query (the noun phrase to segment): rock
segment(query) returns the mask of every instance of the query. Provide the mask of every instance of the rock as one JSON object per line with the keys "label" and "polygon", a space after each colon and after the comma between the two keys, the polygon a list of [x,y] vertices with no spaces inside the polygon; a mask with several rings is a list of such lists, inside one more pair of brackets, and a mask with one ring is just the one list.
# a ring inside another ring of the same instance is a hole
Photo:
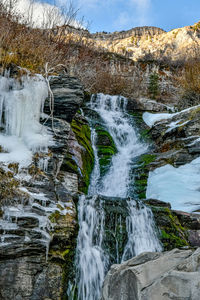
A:
{"label": "rock", "polygon": [[190,243],[192,246],[196,246],[200,247],[200,230],[188,230],[188,239]]}
{"label": "rock", "polygon": [[[50,80],[55,98],[54,107],[55,111],[52,129],[52,118],[43,121],[52,135],[54,143],[49,148],[47,153],[39,152],[34,154],[32,165],[20,172],[15,164],[10,164],[8,168],[0,167],[0,196],[1,200],[0,215],[0,300],[39,300],[43,299],[58,300],[65,296],[69,280],[73,282],[74,276],[73,262],[76,246],[76,239],[78,231],[77,220],[77,213],[74,201],[74,193],[77,197],[82,178],[78,168],[82,166],[86,169],[85,174],[89,177],[88,164],[93,168],[87,156],[88,152],[93,159],[93,153],[91,149],[90,131],[86,119],[79,115],[73,123],[80,131],[81,137],[72,130],[72,126],[67,122],[72,120],[83,99],[82,87],[76,79],[61,75]],[[76,170],[64,168],[69,154],[73,155]],[[48,104],[44,110],[48,113]]]}
{"label": "rock", "polygon": [[154,100],[145,98],[140,98],[138,99],[128,99],[127,109],[129,112],[138,111],[145,111],[158,112],[162,112],[173,111],[173,107],[170,106],[162,103],[160,103]]}
{"label": "rock", "polygon": [[103,40],[108,40],[112,41],[129,37],[140,37],[144,35],[152,36],[154,35],[161,34],[165,32],[163,29],[157,27],[151,26],[145,26],[141,27],[136,27],[126,31],[116,32],[111,33],[99,32],[90,35],[94,39],[105,41]]}
{"label": "rock", "polygon": [[144,201],[146,202],[145,203],[152,206],[162,207],[166,207],[170,209],[171,209],[171,205],[170,203],[166,203],[166,202],[154,199],[148,199]]}
{"label": "rock", "polygon": [[[54,117],[55,117],[66,120],[66,121],[71,122],[75,114],[83,102],[84,95],[83,93],[83,89],[80,83],[76,78],[65,75],[61,75],[59,76],[51,77],[50,84],[54,97]],[[44,112],[48,114],[50,114],[49,106],[46,102]]]}
{"label": "rock", "polygon": [[108,51],[113,52],[124,55],[126,52],[129,57],[135,61],[141,60],[142,61],[163,60],[163,63],[168,63],[171,59],[172,61],[181,60],[195,58],[196,56],[196,52],[199,48],[199,41],[200,37],[199,22],[196,25],[179,28],[175,29],[165,33],[162,29],[153,27],[137,27],[127,31],[118,32],[110,33],[99,33],[95,34],[90,37],[97,48],[98,47],[102,47]]}
{"label": "rock", "polygon": [[166,156],[166,162],[167,162],[175,166],[183,165],[190,162],[199,156],[199,142],[198,138],[200,135],[200,121],[199,123],[200,115],[200,107],[197,106],[173,115],[172,118],[167,119],[156,122],[149,132],[151,136],[157,147],[156,151],[161,153],[160,159],[163,159],[162,155],[165,154]]}
{"label": "rock", "polygon": [[159,253],[144,253],[120,265],[113,265],[107,275],[104,282],[102,296],[102,300],[145,300],[149,299],[156,300],[165,300],[176,299],[183,300],[187,299],[196,300],[200,299],[200,247],[195,252],[188,250],[179,250],[175,249],[169,252]]}

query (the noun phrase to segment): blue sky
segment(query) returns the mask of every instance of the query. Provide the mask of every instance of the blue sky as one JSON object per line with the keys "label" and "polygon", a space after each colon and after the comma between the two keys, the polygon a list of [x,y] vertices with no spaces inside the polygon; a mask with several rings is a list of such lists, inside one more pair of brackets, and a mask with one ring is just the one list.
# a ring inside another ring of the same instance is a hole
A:
{"label": "blue sky", "polygon": [[[160,27],[167,31],[171,30],[171,29],[193,24],[200,20],[200,0],[73,0],[74,7],[80,8],[79,15],[84,16],[85,20],[89,21],[89,29],[91,32],[102,31],[113,32],[111,31],[126,30],[133,27],[147,25]],[[57,0],[60,2],[64,3],[69,0]],[[51,3],[54,1],[48,0],[46,1]]]}

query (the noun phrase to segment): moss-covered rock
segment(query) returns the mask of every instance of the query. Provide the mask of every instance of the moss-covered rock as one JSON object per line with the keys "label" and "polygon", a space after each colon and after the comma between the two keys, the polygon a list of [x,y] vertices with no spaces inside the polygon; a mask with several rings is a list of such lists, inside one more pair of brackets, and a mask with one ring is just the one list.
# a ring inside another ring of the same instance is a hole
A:
{"label": "moss-covered rock", "polygon": [[98,152],[99,161],[100,167],[100,173],[102,177],[105,174],[109,168],[111,162],[112,156],[116,154],[117,153],[117,149],[113,140],[111,136],[107,130],[102,126],[101,125],[97,125],[95,128],[97,136],[96,145]]}
{"label": "moss-covered rock", "polygon": [[90,179],[90,175],[92,171],[94,164],[94,157],[91,140],[91,131],[88,123],[86,119],[80,115],[76,114],[75,118],[73,119],[71,123],[71,127],[73,131],[74,132],[78,142],[82,147],[81,155],[82,161],[81,173],[79,174],[81,179],[79,183],[79,189],[85,193],[87,193],[87,190],[89,185]]}
{"label": "moss-covered rock", "polygon": [[156,224],[160,230],[160,239],[163,245],[164,250],[170,250],[174,248],[179,248],[190,245],[189,244],[187,230],[187,226],[183,226],[182,222],[180,220],[177,216],[169,207],[170,205],[166,203],[162,203],[161,201],[152,200],[148,200],[144,202],[150,206],[154,215],[155,220]]}
{"label": "moss-covered rock", "polygon": [[137,161],[136,173],[134,181],[134,189],[135,197],[138,199],[146,199],[146,193],[147,183],[149,171],[151,167],[151,164],[156,160],[157,156],[153,154],[144,154],[140,156]]}
{"label": "moss-covered rock", "polygon": [[72,202],[72,208],[70,213],[63,214],[62,208],[57,207],[59,208],[48,217],[53,224],[53,228],[51,232],[52,238],[49,249],[49,261],[55,264],[60,266],[62,269],[62,284],[61,282],[62,290],[62,299],[67,299],[66,293],[68,286],[69,282],[73,282],[75,277],[75,272],[74,263],[76,244],[76,240],[78,232],[78,225],[76,219],[76,210],[74,205]]}
{"label": "moss-covered rock", "polygon": [[77,174],[79,181],[79,190],[85,193],[87,193],[88,188],[90,180],[90,175],[92,171],[94,164],[94,157],[91,140],[91,131],[88,123],[86,119],[80,114],[76,114],[74,118],[71,123],[71,127],[72,131],[69,144],[68,142],[68,150],[65,155],[61,168],[61,171],[65,171]]}
{"label": "moss-covered rock", "polygon": [[[14,178],[14,174],[13,171],[6,171],[2,168],[0,168],[0,179],[1,177],[0,184],[0,199],[1,201],[6,200],[12,200],[17,196],[18,196],[20,192],[17,188],[19,187],[19,182]],[[18,165],[14,164],[10,165],[10,167],[17,168],[18,168]]]}

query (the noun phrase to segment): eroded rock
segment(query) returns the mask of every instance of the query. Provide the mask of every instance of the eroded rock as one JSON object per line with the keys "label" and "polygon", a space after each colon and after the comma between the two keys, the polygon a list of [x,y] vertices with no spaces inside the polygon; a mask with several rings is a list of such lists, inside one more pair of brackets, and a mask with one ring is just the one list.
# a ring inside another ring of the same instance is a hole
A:
{"label": "eroded rock", "polygon": [[159,253],[144,253],[120,265],[113,265],[105,278],[102,295],[102,300],[148,300],[146,299],[161,300],[176,299],[183,300],[187,299],[198,300],[200,296],[200,247],[195,252],[188,250],[181,250],[175,249],[169,252]]}

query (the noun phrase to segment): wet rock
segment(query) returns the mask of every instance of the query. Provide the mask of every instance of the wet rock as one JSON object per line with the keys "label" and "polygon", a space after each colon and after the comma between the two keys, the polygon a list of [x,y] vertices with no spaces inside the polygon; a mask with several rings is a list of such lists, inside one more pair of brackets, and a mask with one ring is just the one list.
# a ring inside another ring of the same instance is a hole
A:
{"label": "wet rock", "polygon": [[198,300],[200,296],[200,247],[195,252],[188,250],[179,250],[175,249],[169,252],[161,253],[144,253],[120,265],[113,265],[105,278],[102,295],[102,300],[136,300],[157,299],[161,300],[174,299],[178,299],[182,300],[187,299]]}
{"label": "wet rock", "polygon": [[170,203],[166,203],[166,202],[154,199],[148,199],[144,201],[146,202],[145,203],[152,206],[162,207],[166,207],[170,209],[171,209],[171,205]]}

